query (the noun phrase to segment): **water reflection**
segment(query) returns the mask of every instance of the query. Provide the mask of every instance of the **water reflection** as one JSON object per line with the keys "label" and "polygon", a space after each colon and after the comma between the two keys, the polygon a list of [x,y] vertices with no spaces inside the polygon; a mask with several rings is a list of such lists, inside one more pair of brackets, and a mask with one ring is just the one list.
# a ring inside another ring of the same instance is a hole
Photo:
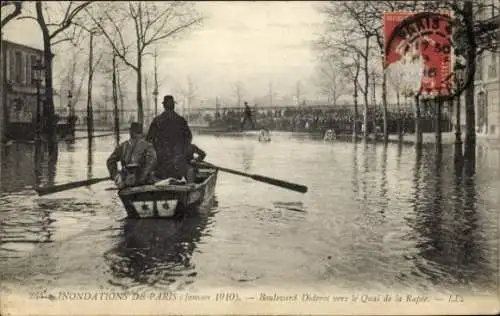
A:
{"label": "water reflection", "polygon": [[414,257],[415,269],[414,273],[424,277],[434,284],[445,284],[465,287],[472,281],[487,283],[485,277],[487,261],[483,249],[485,243],[479,232],[479,228],[477,224],[477,193],[473,176],[467,175],[463,176],[463,164],[452,164],[453,168],[447,168],[442,152],[438,150],[431,154],[423,155],[423,163],[425,167],[422,169],[420,158],[421,154],[417,153],[414,175],[414,201],[414,218],[408,219],[408,225],[414,229],[417,241],[416,245],[419,255]]}
{"label": "water reflection", "polygon": [[42,142],[36,143],[14,143],[5,147],[2,153],[0,168],[2,176],[0,180],[0,192],[16,192],[31,188],[35,186],[45,186],[54,184],[57,169],[58,153],[58,144],[50,146]]}
{"label": "water reflection", "polygon": [[208,205],[204,205],[199,213],[190,215],[181,220],[173,220],[169,219],[161,220],[142,219],[136,220],[129,219],[124,221],[117,246],[105,254],[105,261],[112,271],[113,278],[110,283],[126,288],[137,288],[142,286],[166,288],[177,282],[182,282],[177,286],[183,286],[193,283],[197,274],[196,267],[190,260],[203,238],[210,235],[206,228],[212,223],[213,211],[217,204],[214,198]]}
{"label": "water reflection", "polygon": [[[486,242],[486,238],[480,233],[480,228],[478,224],[478,219],[477,204],[478,194],[476,189],[475,178],[473,175],[467,174],[461,178],[462,169],[458,168],[455,173],[456,181],[456,191],[461,191],[461,199],[462,203],[455,203],[455,218],[453,219],[455,232],[454,236],[458,250],[455,264],[462,269],[457,269],[457,278],[463,282],[478,279],[484,282],[488,276],[492,277],[495,273],[484,264],[487,262],[483,248]],[[473,169],[468,167],[469,170]]]}
{"label": "water reflection", "polygon": [[90,179],[93,177],[94,154],[95,140],[94,138],[93,138],[88,138],[87,149],[87,178]]}
{"label": "water reflection", "polygon": [[359,192],[359,173],[358,175],[359,170],[358,151],[359,144],[354,140],[352,144],[353,145],[352,158],[352,173],[351,182],[353,190],[356,195],[356,197]]}
{"label": "water reflection", "polygon": [[241,147],[241,151],[242,163],[244,172],[248,172],[252,169],[254,157],[254,148],[253,144],[249,144],[248,142],[244,142],[244,143]]}
{"label": "water reflection", "polygon": [[381,205],[380,212],[383,213],[387,211],[389,202],[388,193],[387,167],[388,153],[388,144],[384,144],[383,147],[381,166],[381,172],[380,176],[381,178],[381,185],[380,189],[381,197]]}
{"label": "water reflection", "polygon": [[37,181],[37,186],[50,186],[54,185],[55,181],[56,172],[58,156],[59,154],[58,143],[51,144],[43,143],[35,143],[35,169]]}
{"label": "water reflection", "polygon": [[371,144],[367,142],[362,142],[361,145],[363,148],[362,154],[363,160],[363,168],[361,176],[361,189],[363,193],[362,195],[363,201],[367,202],[372,196],[375,196],[376,189],[375,185],[377,176],[375,174],[377,167],[377,147],[375,144]]}
{"label": "water reflection", "polygon": [[403,142],[398,142],[397,149],[397,160],[396,158],[397,165],[397,170],[400,170],[401,165],[401,161],[403,149]]}
{"label": "water reflection", "polygon": [[[3,203],[0,203],[0,261],[23,256],[24,250],[31,249],[37,244],[53,242],[55,229],[53,222],[54,222],[52,210],[41,207],[36,207],[33,201],[27,200],[25,195],[20,194],[10,196],[9,199],[3,198]],[[17,215],[22,213],[22,216]],[[12,205],[16,206],[14,209]]]}
{"label": "water reflection", "polygon": [[[282,284],[284,279],[299,282],[332,282],[361,287],[385,288],[406,287],[426,289],[468,287],[493,288],[496,284],[491,276],[497,273],[498,248],[498,228],[495,221],[500,200],[498,200],[500,151],[492,147],[477,150],[477,171],[469,160],[453,162],[453,146],[444,146],[442,154],[431,145],[415,146],[335,142],[326,146],[324,142],[306,139],[296,140],[286,135],[273,137],[273,146],[262,146],[253,139],[249,142],[236,138],[203,137],[202,142],[221,163],[251,170],[268,166],[270,156],[278,178],[288,179],[287,174],[292,172],[297,183],[313,183],[306,195],[243,183],[239,177],[219,177],[217,192],[222,204],[203,207],[200,216],[186,218],[182,224],[171,221],[121,221],[124,211],[115,191],[105,190],[109,184],[96,185],[43,198],[35,198],[32,191],[2,194],[0,200],[0,269],[6,278],[50,287],[56,271],[60,281],[70,285],[84,283],[92,287],[101,286],[102,280],[134,290],[149,287],[171,288],[214,283],[223,285],[232,280],[247,279],[240,274],[262,275],[251,280],[256,284]],[[42,147],[37,150],[34,144],[13,144],[3,152],[1,189],[19,190],[41,181],[50,182],[64,183],[105,173],[105,161],[115,142],[110,137],[59,144],[60,154],[52,156]],[[326,259],[331,264],[331,280],[313,279],[324,272]],[[22,253],[30,253],[29,260],[9,261]],[[262,200],[256,203],[241,198],[250,193]],[[29,280],[18,276],[28,270],[34,276]],[[284,266],[283,257],[294,256]],[[46,245],[39,242],[57,241]],[[295,154],[289,155],[291,147]]]}

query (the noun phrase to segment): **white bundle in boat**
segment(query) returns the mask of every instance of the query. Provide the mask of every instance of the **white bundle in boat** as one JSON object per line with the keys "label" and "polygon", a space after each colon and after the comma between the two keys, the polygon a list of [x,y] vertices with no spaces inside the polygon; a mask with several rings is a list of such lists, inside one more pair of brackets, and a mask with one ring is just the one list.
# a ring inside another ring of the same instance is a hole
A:
{"label": "white bundle in boat", "polygon": [[174,178],[169,178],[159,181],[155,183],[155,186],[159,187],[163,187],[171,185],[185,185],[187,182],[184,176],[181,180]]}

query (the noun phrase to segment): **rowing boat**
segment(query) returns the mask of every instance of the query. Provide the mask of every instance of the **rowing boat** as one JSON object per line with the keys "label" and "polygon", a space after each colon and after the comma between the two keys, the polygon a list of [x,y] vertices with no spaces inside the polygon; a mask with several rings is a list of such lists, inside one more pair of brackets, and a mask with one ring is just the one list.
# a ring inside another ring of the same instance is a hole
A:
{"label": "rowing boat", "polygon": [[185,213],[195,209],[203,202],[209,199],[214,194],[217,177],[217,169],[213,168],[204,168],[198,170],[195,183],[183,184],[163,184],[159,183],[127,188],[120,190],[118,194],[125,208],[129,218],[182,216]]}

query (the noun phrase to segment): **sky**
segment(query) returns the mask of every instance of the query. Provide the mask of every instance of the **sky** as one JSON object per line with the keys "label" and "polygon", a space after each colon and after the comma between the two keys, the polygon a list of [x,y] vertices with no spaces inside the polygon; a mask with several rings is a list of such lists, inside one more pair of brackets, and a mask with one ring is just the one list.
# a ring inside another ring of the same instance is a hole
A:
{"label": "sky", "polygon": [[[312,47],[312,42],[321,30],[322,17],[316,9],[319,3],[306,1],[301,2],[216,2],[197,2],[197,9],[206,16],[203,26],[179,41],[158,46],[159,52],[158,62],[161,94],[176,93],[179,87],[187,86],[187,78],[191,77],[196,86],[196,93],[200,99],[214,99],[218,97],[235,100],[234,86],[237,81],[241,82],[244,88],[244,98],[252,102],[257,97],[261,97],[269,93],[269,85],[272,81],[273,92],[279,95],[295,95],[297,81],[301,81],[301,94],[309,99],[316,98],[316,91],[311,83],[317,62],[316,55]],[[41,47],[41,34],[36,23],[28,20],[14,21],[7,25],[4,32],[4,38],[20,43]],[[54,67],[65,67],[60,64]]]}

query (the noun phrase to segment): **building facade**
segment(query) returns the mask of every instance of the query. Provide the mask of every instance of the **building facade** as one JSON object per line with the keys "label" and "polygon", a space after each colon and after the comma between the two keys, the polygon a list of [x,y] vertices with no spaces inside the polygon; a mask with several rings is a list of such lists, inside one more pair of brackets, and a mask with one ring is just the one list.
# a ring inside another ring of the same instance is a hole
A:
{"label": "building facade", "polygon": [[[476,130],[478,136],[486,136],[500,139],[500,52],[498,42],[496,50],[488,50],[479,55],[476,63],[475,90],[476,118]],[[500,40],[500,14],[488,19],[497,25],[496,34],[496,40]]]}
{"label": "building facade", "polygon": [[[40,118],[43,118],[44,83],[43,76],[45,71],[39,71],[40,79],[35,81],[33,66],[38,62],[43,61],[43,51],[35,48],[5,40],[2,40],[1,51],[1,61],[0,68],[2,72],[1,80],[2,120],[0,123],[4,137],[10,139],[34,139],[37,127],[37,113]],[[40,93],[37,95],[37,81],[40,86]],[[38,107],[38,98],[41,105]],[[37,112],[39,107],[40,114]]]}
{"label": "building facade", "polygon": [[[475,17],[476,21],[481,22],[490,22],[497,27],[491,32],[497,35],[492,37],[497,49],[492,49],[486,50],[477,56],[476,67],[476,71],[474,80],[475,90],[475,112],[476,136],[500,140],[500,46],[498,42],[500,38],[500,0],[481,0],[477,2],[482,4],[482,8],[478,11]],[[465,126],[465,102],[461,102],[462,106],[462,116],[461,118],[463,126]]]}
{"label": "building facade", "polygon": [[[497,48],[486,50],[477,56],[474,82],[475,90],[474,100],[475,106],[475,115],[476,135],[481,138],[496,139],[500,140],[500,47],[497,41]],[[484,20],[492,21],[497,26],[496,31],[496,42],[500,37],[500,14],[492,15],[490,10],[489,14],[483,14]],[[465,116],[466,111],[465,96],[465,91],[461,96],[461,117],[460,115],[462,131],[465,131]],[[455,117],[456,113],[456,108],[454,107],[451,114]]]}
{"label": "building facade", "polygon": [[491,136],[500,139],[500,58],[500,54],[497,52],[486,51],[478,57],[475,84],[476,123],[476,131],[478,136]]}

